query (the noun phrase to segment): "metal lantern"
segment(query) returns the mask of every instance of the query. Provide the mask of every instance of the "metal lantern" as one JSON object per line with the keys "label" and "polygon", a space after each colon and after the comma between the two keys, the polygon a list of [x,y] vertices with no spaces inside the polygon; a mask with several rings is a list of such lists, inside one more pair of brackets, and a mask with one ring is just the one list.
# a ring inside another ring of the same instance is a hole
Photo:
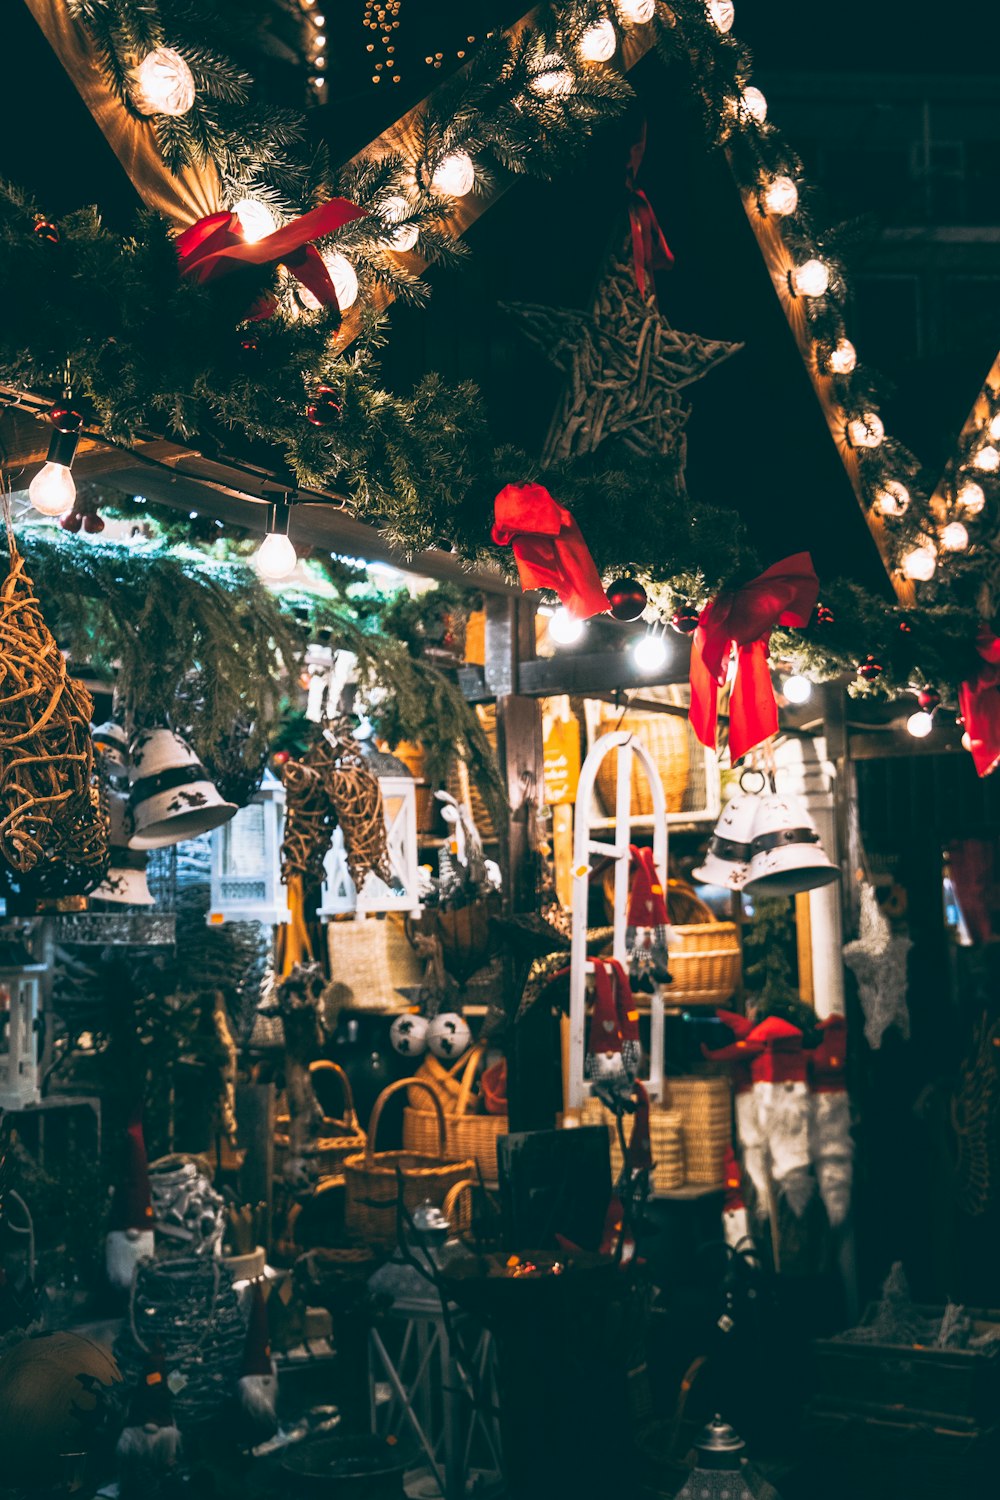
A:
{"label": "metal lantern", "polygon": [[339,828],[335,830],[325,866],[325,879],[318,916],[327,918],[349,912],[367,914],[391,911],[417,911],[420,905],[418,891],[418,855],[416,809],[416,785],[411,775],[378,775],[383,801],[388,856],[393,875],[391,887],[370,871],[359,894],[348,869],[342,833]]}
{"label": "metal lantern", "polygon": [[16,941],[0,942],[0,1110],[17,1110],[39,1102],[37,1047],[37,1021],[41,1006],[41,978],[46,966],[32,961],[23,943]]}
{"label": "metal lantern", "polygon": [[686,1482],[677,1495],[677,1500],[754,1500],[754,1493],[745,1477],[744,1462],[745,1445],[735,1432],[717,1415],[701,1432],[695,1443],[696,1459],[694,1467]]}
{"label": "metal lantern", "polygon": [[285,890],[280,878],[280,859],[285,799],[285,790],[281,782],[266,771],[260,789],[246,806],[238,811],[231,820],[213,831],[211,837],[211,902],[207,919],[208,925],[218,925],[228,921],[254,921],[269,925],[279,925],[289,921]]}

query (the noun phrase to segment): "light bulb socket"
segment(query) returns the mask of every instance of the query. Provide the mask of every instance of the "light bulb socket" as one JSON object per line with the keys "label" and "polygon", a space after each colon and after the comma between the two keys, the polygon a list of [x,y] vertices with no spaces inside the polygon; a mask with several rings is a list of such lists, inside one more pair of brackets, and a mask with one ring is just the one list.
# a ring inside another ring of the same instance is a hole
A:
{"label": "light bulb socket", "polygon": [[55,428],[51,434],[46,461],[70,468],[75,457],[80,437],[79,431],[61,431]]}
{"label": "light bulb socket", "polygon": [[267,535],[289,536],[291,506],[287,500],[269,503],[266,530]]}

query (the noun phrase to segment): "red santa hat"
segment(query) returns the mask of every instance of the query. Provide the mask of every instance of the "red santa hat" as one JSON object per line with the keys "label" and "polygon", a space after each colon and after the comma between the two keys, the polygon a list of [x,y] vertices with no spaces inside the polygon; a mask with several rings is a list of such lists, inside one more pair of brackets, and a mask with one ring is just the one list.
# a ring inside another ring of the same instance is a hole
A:
{"label": "red santa hat", "polygon": [[817,1024],[821,1033],[821,1043],[812,1051],[809,1061],[810,1076],[813,1088],[818,1091],[839,1090],[844,1088],[844,1076],[846,1068],[847,1024],[845,1015],[831,1014]]}
{"label": "red santa hat", "polygon": [[588,1044],[588,1051],[595,1056],[620,1054],[622,1049],[622,1036],[618,1008],[609,965],[597,958],[594,962],[594,995]]}
{"label": "red santa hat", "polygon": [[147,1230],[153,1228],[153,1214],[149,1172],[140,1111],[136,1110],[131,1116],[127,1127],[121,1172],[113,1197],[109,1225],[110,1230]]}
{"label": "red santa hat", "polygon": [[273,1374],[268,1317],[262,1279],[258,1278],[252,1284],[250,1291],[250,1310],[240,1372],[241,1376],[268,1375]]}
{"label": "red santa hat", "polygon": [[630,850],[632,862],[632,871],[627,914],[627,926],[635,928],[651,928],[667,925],[669,920],[666,905],[662,881],[656,868],[652,849],[631,845]]}

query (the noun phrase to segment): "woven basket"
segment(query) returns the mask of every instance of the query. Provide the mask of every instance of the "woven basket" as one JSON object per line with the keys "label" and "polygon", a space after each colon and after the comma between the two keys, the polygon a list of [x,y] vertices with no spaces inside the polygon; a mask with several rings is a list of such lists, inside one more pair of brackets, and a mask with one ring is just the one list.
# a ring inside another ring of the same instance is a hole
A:
{"label": "woven basket", "polygon": [[667,1005],[693,1005],[720,1006],[730,999],[740,983],[742,958],[738,929],[734,923],[713,921],[687,925],[671,926],[670,933],[669,967],[673,982],[663,994]]}
{"label": "woven basket", "polygon": [[443,1111],[446,1115],[455,1113],[461,1092],[465,1066],[470,1054],[466,1053],[447,1069],[433,1054],[427,1052],[411,1082],[412,1086],[408,1096],[409,1104],[419,1110],[424,1104],[425,1096],[420,1086],[429,1087],[433,1090]]}
{"label": "woven basket", "polygon": [[[634,711],[600,723],[598,734],[603,735],[617,729],[631,733],[642,743],[655,763],[663,785],[667,811],[674,813],[683,811],[688,781],[690,754],[687,720],[679,715]],[[617,756],[612,754],[605,757],[597,771],[596,788],[606,816],[614,816],[616,811]],[[633,817],[653,815],[653,799],[642,765],[636,763],[633,768],[631,811]]]}
{"label": "woven basket", "polygon": [[479,1184],[469,1177],[455,1184],[448,1192],[442,1206],[442,1214],[448,1221],[452,1231],[456,1235],[467,1234],[471,1227],[473,1218],[474,1194]]}
{"label": "woven basket", "polygon": [[389,929],[385,921],[374,917],[359,919],[353,917],[345,919],[333,919],[326,924],[331,978],[330,1003],[355,1009],[385,1010],[398,1008],[399,998],[395,993],[389,959]]}
{"label": "woven basket", "polygon": [[458,1183],[476,1175],[475,1163],[470,1159],[451,1161],[446,1159],[446,1135],[445,1118],[434,1090],[424,1084],[437,1118],[438,1136],[436,1153],[427,1154],[404,1150],[376,1152],[375,1146],[379,1121],[386,1101],[399,1090],[413,1086],[417,1081],[404,1079],[392,1083],[378,1096],[372,1111],[365,1150],[345,1158],[342,1164],[346,1189],[345,1224],[358,1239],[370,1245],[389,1249],[397,1244],[400,1198],[410,1213],[426,1201],[441,1208],[450,1189]]}
{"label": "woven basket", "polygon": [[[677,1109],[652,1103],[650,1107],[650,1139],[654,1165],[651,1177],[651,1187],[654,1194],[668,1192],[683,1186],[686,1176],[682,1115]],[[606,1124],[609,1129],[612,1177],[616,1182],[623,1168],[623,1159],[614,1114],[597,1098],[591,1095],[585,1099],[580,1115],[581,1125]]]}
{"label": "woven basket", "polygon": [[725,1156],[732,1139],[732,1116],[729,1081],[725,1078],[692,1076],[668,1079],[666,1083],[671,1104],[682,1118],[687,1182],[691,1184],[721,1186],[725,1179]]}
{"label": "woven basket", "polygon": [[[337,1077],[343,1092],[345,1109],[344,1118],[324,1117],[322,1132],[315,1142],[317,1166],[322,1177],[336,1173],[345,1156],[365,1148],[365,1134],[361,1129],[356,1115],[350,1083],[347,1075],[339,1065],[329,1060],[321,1059],[310,1064],[310,1074],[328,1073]],[[290,1145],[289,1134],[290,1120],[288,1114],[279,1114],[275,1121],[275,1152],[276,1168],[280,1174]]]}
{"label": "woven basket", "polygon": [[[474,1048],[467,1054],[458,1097],[454,1111],[445,1113],[446,1152],[449,1156],[473,1158],[485,1180],[495,1182],[498,1174],[497,1155],[497,1138],[509,1131],[507,1114],[469,1114],[472,1087],[482,1055],[482,1049]],[[404,1109],[403,1126],[403,1147],[420,1152],[433,1152],[437,1139],[437,1122],[433,1111],[415,1107],[412,1103]]]}

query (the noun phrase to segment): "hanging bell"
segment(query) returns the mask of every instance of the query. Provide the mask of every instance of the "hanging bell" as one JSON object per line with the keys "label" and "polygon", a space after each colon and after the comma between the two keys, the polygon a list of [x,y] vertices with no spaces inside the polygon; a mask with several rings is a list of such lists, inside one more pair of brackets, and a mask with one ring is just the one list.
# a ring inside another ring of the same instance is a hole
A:
{"label": "hanging bell", "polygon": [[702,866],[693,871],[694,878],[703,883],[740,891],[748,878],[751,853],[751,844],[760,796],[740,790],[726,805],[716,825]]}
{"label": "hanging bell", "polygon": [[192,749],[183,738],[165,727],[137,732],[131,747],[131,787],[129,801],[135,828],[129,847],[141,850],[171,846],[206,833],[228,821],[239,809],[223,798]]}
{"label": "hanging bell", "polygon": [[110,866],[102,884],[92,892],[92,899],[121,905],[138,906],[150,906],[156,904],[146,882],[147,854],[129,849],[128,844],[133,831],[128,793],[111,786],[107,793],[109,821]]}
{"label": "hanging bell", "polygon": [[742,890],[749,896],[785,896],[800,893],[832,883],[839,878],[839,871],[824,851],[813,819],[803,803],[794,797],[772,793],[758,798],[752,833],[750,869]]}

